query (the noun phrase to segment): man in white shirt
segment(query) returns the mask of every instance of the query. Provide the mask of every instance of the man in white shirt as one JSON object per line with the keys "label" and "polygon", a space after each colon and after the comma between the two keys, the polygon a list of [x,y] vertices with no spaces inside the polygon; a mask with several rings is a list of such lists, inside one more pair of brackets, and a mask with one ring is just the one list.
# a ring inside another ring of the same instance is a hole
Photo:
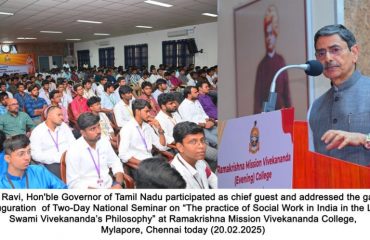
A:
{"label": "man in white shirt", "polygon": [[[104,138],[101,138],[101,130],[99,120],[100,120],[99,116],[88,112],[80,115],[77,121],[82,135],[67,152],[66,159],[66,172],[67,184],[69,188],[85,189],[92,188],[113,188],[117,189],[122,188],[123,178],[123,168],[121,163],[108,140]],[[109,173],[109,168],[111,168],[115,178],[114,183]]]}
{"label": "man in white shirt", "polygon": [[92,98],[90,97],[96,96],[92,88],[92,84],[91,80],[85,80],[87,81],[83,81],[82,83],[84,90],[83,97],[87,99]]}
{"label": "man in white shirt", "polygon": [[152,82],[150,83],[155,84],[157,80],[161,78],[161,76],[157,74],[157,71],[155,67],[151,68],[151,74],[149,78],[149,82]]}
{"label": "man in white shirt", "polygon": [[[138,99],[132,102],[132,109],[135,117],[128,122],[128,123],[123,126],[120,132],[120,136],[119,155],[120,159],[130,167],[131,173],[134,179],[136,179],[136,171],[141,161],[152,157],[152,153],[151,153],[153,145],[160,151],[165,151],[166,147],[166,142],[163,130],[157,120],[151,118],[149,113],[151,107],[149,103],[142,99]],[[156,134],[152,127],[156,128],[158,133]]]}
{"label": "man in white shirt", "polygon": [[42,87],[39,92],[39,97],[44,99],[46,101],[47,105],[50,105],[51,103],[49,96],[49,81],[47,80],[43,80],[42,83]]}
{"label": "man in white shirt", "polygon": [[58,106],[50,106],[46,111],[46,120],[37,126],[32,132],[30,137],[31,145],[31,151],[32,159],[40,163],[44,164],[46,168],[58,177],[61,178],[60,173],[60,160],[63,153],[72,146],[75,141],[75,139],[70,128],[63,122],[63,114],[62,109]]}
{"label": "man in white shirt", "polygon": [[107,82],[108,81],[107,77],[102,77],[102,78],[99,85],[96,89],[96,95],[101,98],[102,94],[106,91],[104,91],[104,86]]}
{"label": "man in white shirt", "polygon": [[72,97],[65,91],[66,87],[67,83],[66,85],[64,82],[61,82],[57,83],[57,89],[58,91],[61,95],[61,102],[60,102],[62,106],[66,109],[68,109],[68,105],[72,102]]}
{"label": "man in white shirt", "polygon": [[132,109],[132,88],[126,85],[124,86],[119,87],[119,92],[121,99],[114,107],[113,109],[117,125],[117,126],[121,128],[132,119],[134,118],[133,112]]}
{"label": "man in white shirt", "polygon": [[118,86],[115,90],[114,93],[117,103],[118,103],[121,98],[119,92],[119,88],[122,86],[126,85],[126,81],[124,77],[119,77],[117,80]]}
{"label": "man in white shirt", "polygon": [[165,133],[166,143],[174,145],[175,144],[173,136],[173,129],[177,123],[181,122],[183,121],[180,115],[178,114],[177,109],[177,103],[176,103],[174,95],[171,93],[163,93],[159,95],[158,99],[158,103],[161,109],[158,113],[155,118],[160,124]]}
{"label": "man in white shirt", "polygon": [[166,91],[167,87],[167,81],[163,79],[158,79],[156,82],[156,89],[153,93],[152,95],[158,103],[158,96]]}
{"label": "man in white shirt", "polygon": [[202,189],[217,188],[217,177],[210,169],[204,160],[206,148],[205,137],[203,131],[203,129],[194,123],[186,121],[176,125],[174,129],[174,137],[176,144],[176,146],[179,152],[172,161],[171,164],[183,177],[187,184],[186,188],[191,189]]}
{"label": "man in white shirt", "polygon": [[179,107],[179,112],[183,119],[186,121],[194,122],[203,128],[207,140],[212,147],[217,147],[217,128],[215,125],[215,120],[209,118],[209,117],[205,112],[202,106],[197,99],[199,94],[197,87],[189,86],[184,89],[184,96],[185,98]]}

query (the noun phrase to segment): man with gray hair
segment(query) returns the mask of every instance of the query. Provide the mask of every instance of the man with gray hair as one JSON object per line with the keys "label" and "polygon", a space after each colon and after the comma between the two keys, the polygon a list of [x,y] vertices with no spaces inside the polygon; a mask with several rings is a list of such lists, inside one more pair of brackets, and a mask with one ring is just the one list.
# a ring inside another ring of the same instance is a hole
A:
{"label": "man with gray hair", "polygon": [[359,48],[352,32],[342,25],[330,25],[322,28],[316,33],[314,38],[315,44],[315,53],[316,57],[324,66],[324,76],[330,79],[332,87],[315,101],[311,107],[309,113],[309,121],[312,137],[314,150],[317,152],[354,163],[367,166],[370,165],[370,151],[359,145],[363,145],[367,148],[370,148],[370,126],[369,122],[370,116],[370,78],[362,75],[356,68],[356,63],[359,56]]}

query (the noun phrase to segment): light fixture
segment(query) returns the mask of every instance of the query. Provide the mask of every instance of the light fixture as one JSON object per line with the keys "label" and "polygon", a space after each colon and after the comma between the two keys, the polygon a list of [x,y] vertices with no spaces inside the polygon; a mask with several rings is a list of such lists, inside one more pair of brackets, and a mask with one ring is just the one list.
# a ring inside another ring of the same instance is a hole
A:
{"label": "light fixture", "polygon": [[139,28],[143,28],[150,29],[154,27],[150,26],[145,26],[139,25],[135,27]]}
{"label": "light fixture", "polygon": [[146,0],[148,1],[143,1],[146,3],[159,6],[164,7],[172,7],[173,5],[160,2],[151,0]]}
{"label": "light fixture", "polygon": [[0,12],[0,15],[12,15],[10,16],[14,15],[14,13],[4,12]]}
{"label": "light fixture", "polygon": [[52,34],[56,33],[55,34],[63,33],[60,31],[39,31],[42,33],[54,33]]}
{"label": "light fixture", "polygon": [[77,22],[84,23],[89,23],[98,24],[102,24],[102,22],[97,21],[83,20],[77,20]]}
{"label": "light fixture", "polygon": [[108,36],[111,34],[105,33],[94,33],[94,35],[99,36]]}
{"label": "light fixture", "polygon": [[212,17],[218,17],[218,15],[217,14],[207,13],[202,13],[202,15]]}
{"label": "light fixture", "polygon": [[65,39],[68,41],[80,41],[82,39]]}
{"label": "light fixture", "polygon": [[38,38],[30,37],[19,37],[16,39],[23,40],[34,40]]}
{"label": "light fixture", "polygon": [[14,41],[3,41],[3,44],[9,44],[14,43]]}

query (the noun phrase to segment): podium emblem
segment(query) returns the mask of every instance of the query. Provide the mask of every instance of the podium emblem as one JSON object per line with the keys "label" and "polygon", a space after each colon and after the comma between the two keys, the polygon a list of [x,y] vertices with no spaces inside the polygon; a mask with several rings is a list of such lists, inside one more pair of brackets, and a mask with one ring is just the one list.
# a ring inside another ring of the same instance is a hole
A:
{"label": "podium emblem", "polygon": [[251,130],[250,135],[249,152],[253,154],[257,153],[259,150],[259,129],[257,127],[257,121],[254,121],[254,125]]}

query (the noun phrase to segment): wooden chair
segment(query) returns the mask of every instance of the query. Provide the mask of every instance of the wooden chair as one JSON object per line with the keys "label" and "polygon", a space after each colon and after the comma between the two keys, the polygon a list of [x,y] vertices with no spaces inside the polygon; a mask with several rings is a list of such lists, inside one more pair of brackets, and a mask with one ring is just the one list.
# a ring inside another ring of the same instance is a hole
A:
{"label": "wooden chair", "polygon": [[60,162],[60,172],[61,178],[64,183],[66,183],[66,156],[67,151],[66,151],[62,154]]}

